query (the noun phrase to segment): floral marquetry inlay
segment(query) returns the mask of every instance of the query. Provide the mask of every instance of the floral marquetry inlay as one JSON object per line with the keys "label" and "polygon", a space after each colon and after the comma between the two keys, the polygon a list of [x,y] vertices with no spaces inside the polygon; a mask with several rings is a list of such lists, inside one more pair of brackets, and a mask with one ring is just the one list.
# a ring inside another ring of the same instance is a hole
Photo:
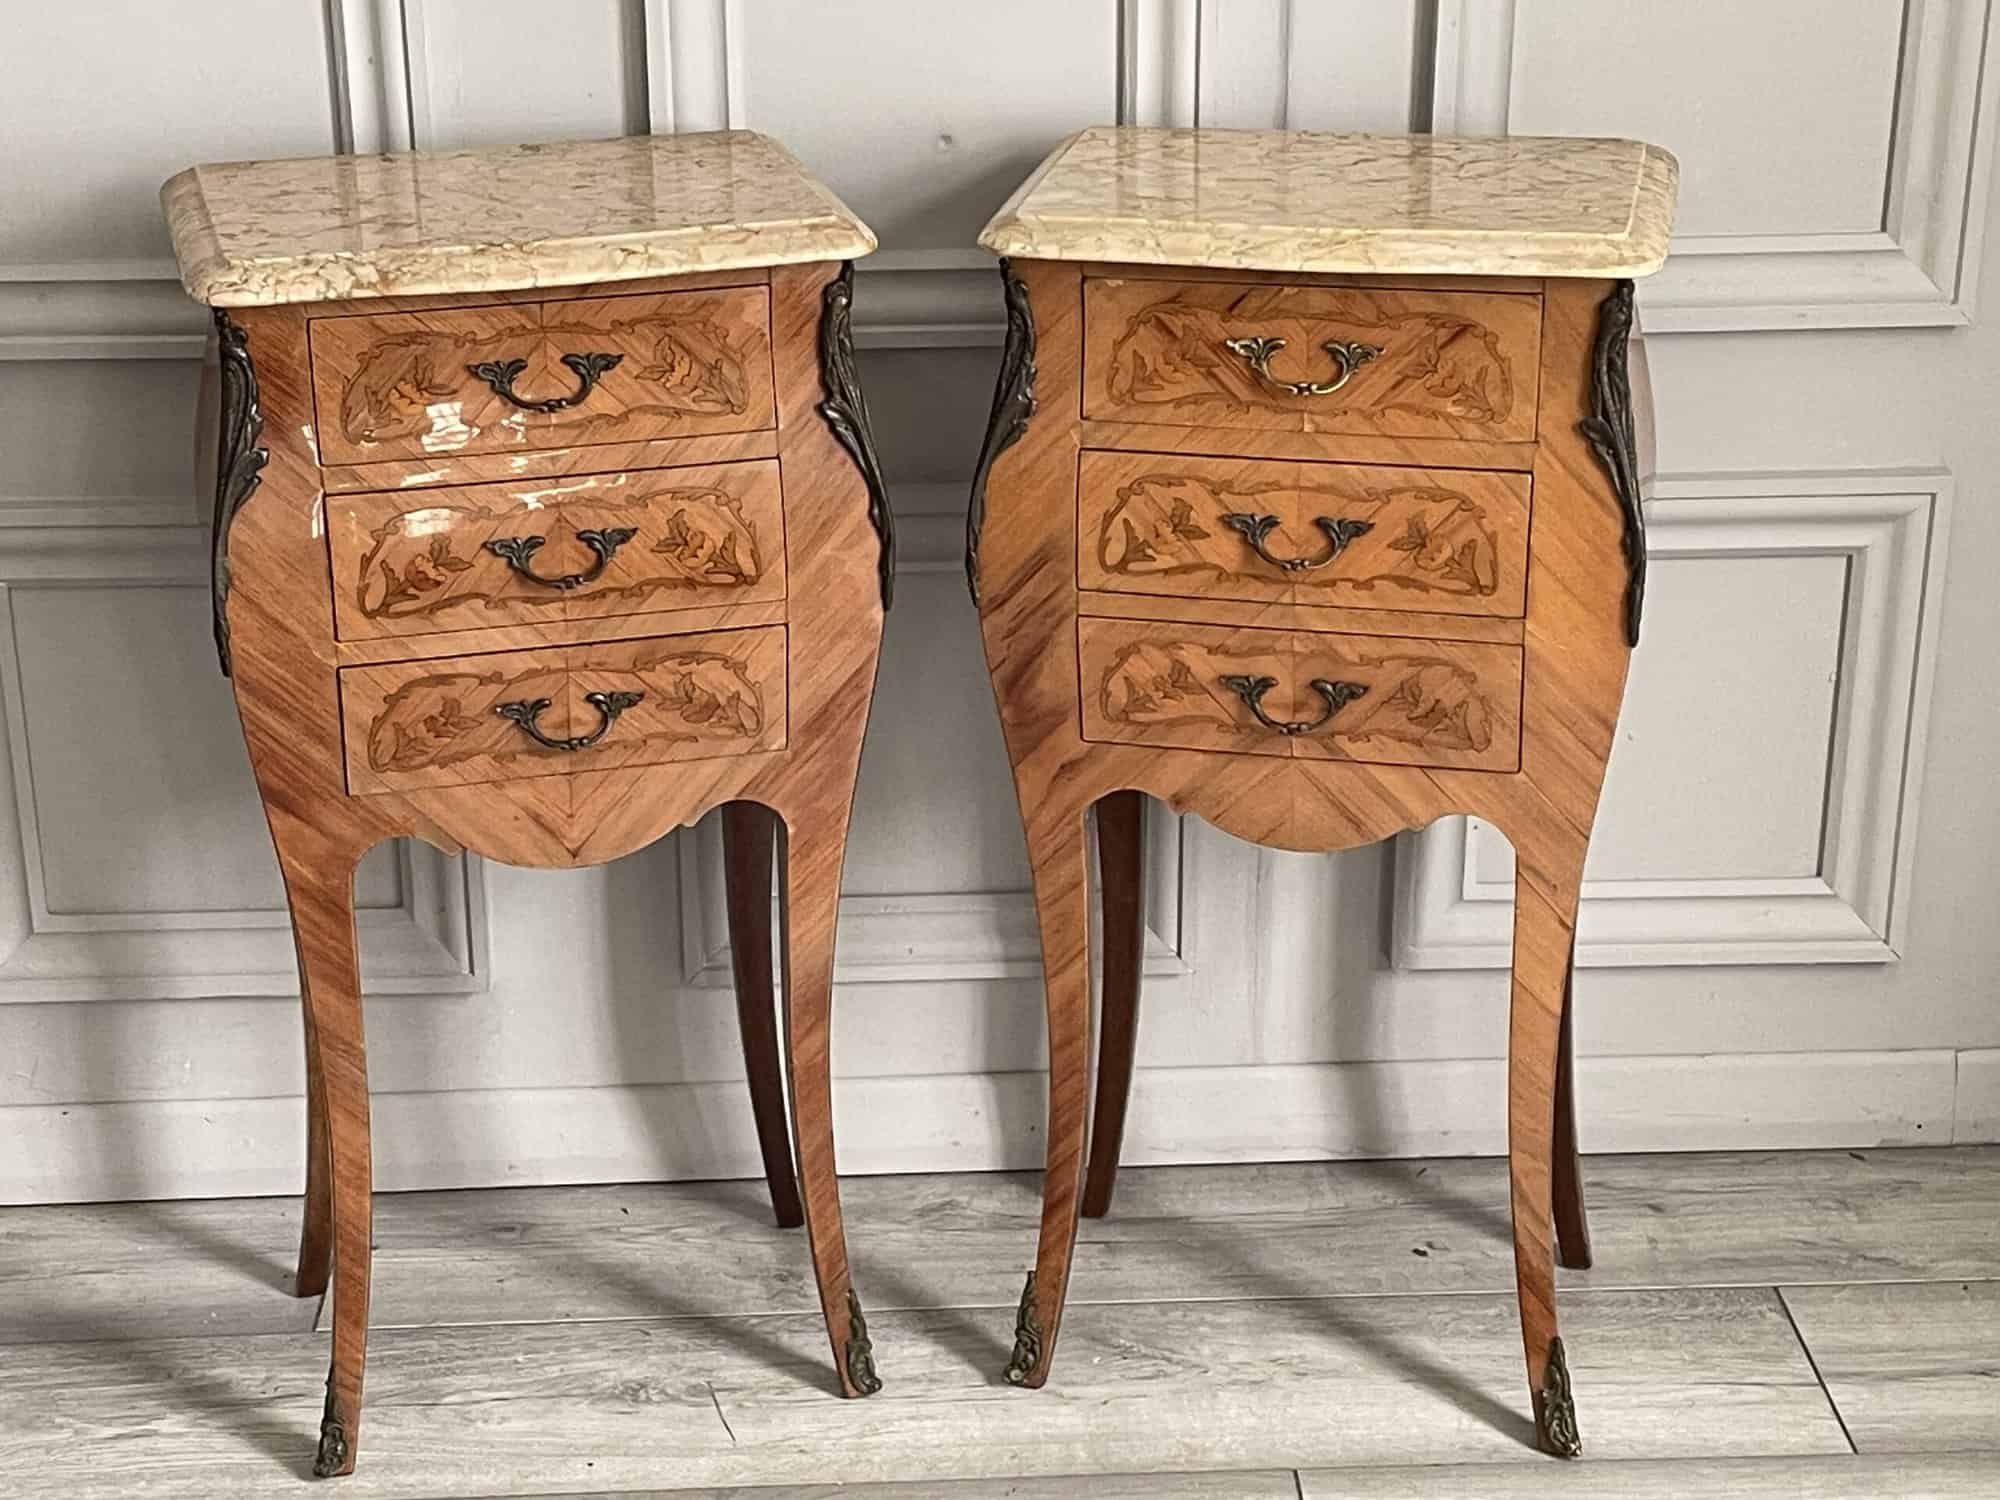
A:
{"label": "floral marquetry inlay", "polygon": [[1088,453],[1081,464],[1081,586],[1105,591],[1502,616],[1519,615],[1524,605],[1529,483],[1526,476]]}
{"label": "floral marquetry inlay", "polygon": [[784,629],[766,628],[349,669],[343,673],[343,695],[350,725],[349,756],[356,789],[479,782],[782,748],[786,730]]}
{"label": "floral marquetry inlay", "polygon": [[1087,738],[1274,755],[1510,770],[1517,760],[1521,670],[1519,650],[1503,646],[1248,629],[1238,630],[1089,619],[1080,623]]}
{"label": "floral marquetry inlay", "polygon": [[1535,378],[1540,338],[1538,301],[1518,294],[1464,293],[1421,294],[1379,289],[1093,278],[1085,283],[1086,333],[1085,416],[1124,422],[1525,442],[1534,438]]}
{"label": "floral marquetry inlay", "polygon": [[751,431],[774,425],[767,288],[744,286],[314,320],[312,366],[323,459],[334,464]]}
{"label": "floral marquetry inlay", "polygon": [[782,518],[776,465],[755,463],[662,473],[591,477],[536,489],[460,488],[425,496],[423,505],[389,494],[346,497],[328,502],[341,635],[355,639],[778,599],[784,594]]}

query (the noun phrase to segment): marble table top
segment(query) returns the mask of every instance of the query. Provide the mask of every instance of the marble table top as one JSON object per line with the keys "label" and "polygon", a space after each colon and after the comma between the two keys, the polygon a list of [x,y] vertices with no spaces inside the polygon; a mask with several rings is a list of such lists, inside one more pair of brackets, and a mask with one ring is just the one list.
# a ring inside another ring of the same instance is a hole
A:
{"label": "marble table top", "polygon": [[871,232],[779,143],[750,131],[734,131],[451,151],[212,164],[190,168],[165,183],[161,194],[185,288],[210,306],[235,306],[580,284],[860,256],[876,248]]}
{"label": "marble table top", "polygon": [[1304,272],[1629,277],[1655,272],[1665,259],[1678,182],[1678,162],[1660,148],[1629,140],[1543,137],[1469,138],[1248,130],[1092,127],[1063,141],[988,223],[978,242],[1003,256]]}

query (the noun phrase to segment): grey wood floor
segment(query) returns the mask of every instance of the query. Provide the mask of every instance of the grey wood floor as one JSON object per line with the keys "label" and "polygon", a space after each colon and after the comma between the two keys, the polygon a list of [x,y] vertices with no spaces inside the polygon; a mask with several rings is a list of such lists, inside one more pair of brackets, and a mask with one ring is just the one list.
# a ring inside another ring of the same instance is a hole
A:
{"label": "grey wood floor", "polygon": [[[854,1267],[887,1389],[866,1403],[836,1399],[801,1235],[772,1229],[759,1183],[651,1185],[383,1196],[378,1202],[374,1322],[359,1472],[331,1490],[342,1497],[846,1496],[854,1500],[1264,1500],[1268,1497],[1500,1500],[1513,1496],[2000,1497],[2000,1147],[1945,1150],[1593,1158],[1586,1166],[1598,1268],[1563,1275],[1563,1316],[1587,1457],[1566,1466],[1533,1453],[1512,1288],[1503,1162],[1452,1161],[1133,1170],[1111,1218],[1085,1226],[1055,1378],[1044,1392],[1019,1392],[998,1381],[1038,1214],[1035,1179],[1014,1175],[852,1179],[845,1186]],[[305,1490],[325,1371],[327,1309],[288,1295],[295,1200],[0,1209],[0,1493],[9,1500],[286,1495]]]}

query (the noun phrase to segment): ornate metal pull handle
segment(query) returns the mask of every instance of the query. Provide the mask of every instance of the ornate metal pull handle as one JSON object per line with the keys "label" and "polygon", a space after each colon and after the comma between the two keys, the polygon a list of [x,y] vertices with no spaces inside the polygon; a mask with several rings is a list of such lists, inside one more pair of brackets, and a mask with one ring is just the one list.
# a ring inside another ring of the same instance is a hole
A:
{"label": "ornate metal pull handle", "polygon": [[621,713],[642,701],[645,695],[638,691],[595,691],[586,694],[583,701],[599,709],[600,721],[596,728],[587,734],[561,739],[550,738],[540,730],[536,721],[541,713],[550,707],[551,700],[544,698],[512,701],[495,705],[496,714],[516,724],[534,741],[549,749],[566,752],[580,751],[593,745],[603,738]]}
{"label": "ornate metal pull handle", "polygon": [[546,543],[547,537],[538,534],[490,539],[483,544],[485,550],[504,559],[512,570],[529,581],[551,589],[567,591],[586,585],[601,576],[615,551],[638,534],[635,527],[578,530],[576,536],[596,555],[596,562],[585,571],[551,577],[536,573],[532,567],[533,555]]}
{"label": "ornate metal pull handle", "polygon": [[1270,367],[1271,356],[1286,346],[1286,340],[1275,335],[1223,339],[1224,348],[1244,359],[1263,382],[1281,393],[1294,397],[1311,397],[1329,395],[1341,389],[1360,366],[1379,357],[1382,352],[1380,348],[1359,341],[1327,340],[1320,346],[1338,365],[1337,377],[1330,382],[1286,381],[1275,376]]}
{"label": "ornate metal pull handle", "polygon": [[1314,517],[1314,523],[1327,537],[1329,547],[1324,556],[1314,559],[1300,557],[1284,558],[1273,555],[1266,546],[1270,534],[1279,524],[1278,516],[1228,512],[1220,517],[1222,523],[1239,532],[1262,560],[1285,572],[1313,571],[1325,567],[1337,559],[1349,544],[1373,529],[1373,522],[1323,517]]}
{"label": "ornate metal pull handle", "polygon": [[513,389],[513,381],[526,369],[528,361],[520,358],[467,365],[468,372],[488,384],[501,398],[519,409],[541,413],[551,413],[577,406],[587,399],[602,375],[622,362],[623,354],[603,352],[562,354],[560,362],[578,376],[579,388],[570,395],[536,399],[520,397]]}
{"label": "ornate metal pull handle", "polygon": [[1287,737],[1311,733],[1323,727],[1347,704],[1364,696],[1368,690],[1365,684],[1335,680],[1313,679],[1309,685],[1321,695],[1326,704],[1326,710],[1315,720],[1276,720],[1269,717],[1261,706],[1261,697],[1276,684],[1276,679],[1268,676],[1226,675],[1220,678],[1221,684],[1237,694],[1261,724]]}

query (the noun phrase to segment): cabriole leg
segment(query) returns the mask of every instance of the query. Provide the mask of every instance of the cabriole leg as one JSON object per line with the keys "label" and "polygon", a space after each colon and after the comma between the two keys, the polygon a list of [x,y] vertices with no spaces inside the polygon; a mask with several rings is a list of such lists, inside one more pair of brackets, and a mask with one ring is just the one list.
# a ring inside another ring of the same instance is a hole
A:
{"label": "cabriole leg", "polygon": [[271,820],[301,961],[309,1051],[315,1055],[324,1107],[325,1171],[330,1184],[333,1269],[333,1348],[314,1474],[326,1477],[352,1472],[358,1445],[368,1322],[372,1216],[372,1173],[368,1091],[353,904],[353,872],[360,850],[340,844],[274,811]]}
{"label": "cabriole leg", "polygon": [[1095,807],[1103,927],[1103,974],[1095,1104],[1091,1119],[1089,1157],[1081,1212],[1090,1218],[1107,1214],[1116,1183],[1134,1065],[1146,927],[1143,886],[1146,799],[1144,793],[1123,790],[1100,799]]}
{"label": "cabriole leg", "polygon": [[767,807],[747,802],[731,802],[722,808],[726,900],[740,1033],[756,1130],[776,1221],[781,1228],[795,1228],[803,1222],[786,1119],[785,1093],[775,1009],[771,912],[777,818]]}
{"label": "cabriole leg", "polygon": [[1562,841],[1544,831],[1536,852],[1517,846],[1517,876],[1509,1050],[1509,1176],[1517,1286],[1528,1377],[1539,1445],[1558,1457],[1576,1457],[1582,1448],[1556,1307],[1552,1154],[1564,1000],[1585,848],[1581,838]]}
{"label": "cabriole leg", "polygon": [[794,1129],[805,1223],[821,1302],[843,1396],[870,1396],[880,1389],[864,1315],[850,1284],[832,1132],[830,1049],[830,1017],[836,924],[849,809],[847,799],[787,816],[779,836],[784,881],[781,911],[785,1006]]}
{"label": "cabriole leg", "polygon": [[1017,1312],[1016,1343],[1004,1377],[1015,1386],[1040,1387],[1047,1379],[1059,1330],[1078,1223],[1083,1174],[1088,1083],[1089,925],[1086,848],[1082,809],[1044,810],[1029,828],[1029,849],[1043,956],[1049,1055],[1049,1107],[1043,1201],[1036,1261]]}
{"label": "cabriole leg", "polygon": [[1566,1269],[1589,1270],[1593,1261],[1584,1196],[1575,1119],[1573,1019],[1574,1001],[1574,946],[1564,979],[1554,1103],[1555,1107],[1553,1147],[1553,1201],[1558,1261]]}

